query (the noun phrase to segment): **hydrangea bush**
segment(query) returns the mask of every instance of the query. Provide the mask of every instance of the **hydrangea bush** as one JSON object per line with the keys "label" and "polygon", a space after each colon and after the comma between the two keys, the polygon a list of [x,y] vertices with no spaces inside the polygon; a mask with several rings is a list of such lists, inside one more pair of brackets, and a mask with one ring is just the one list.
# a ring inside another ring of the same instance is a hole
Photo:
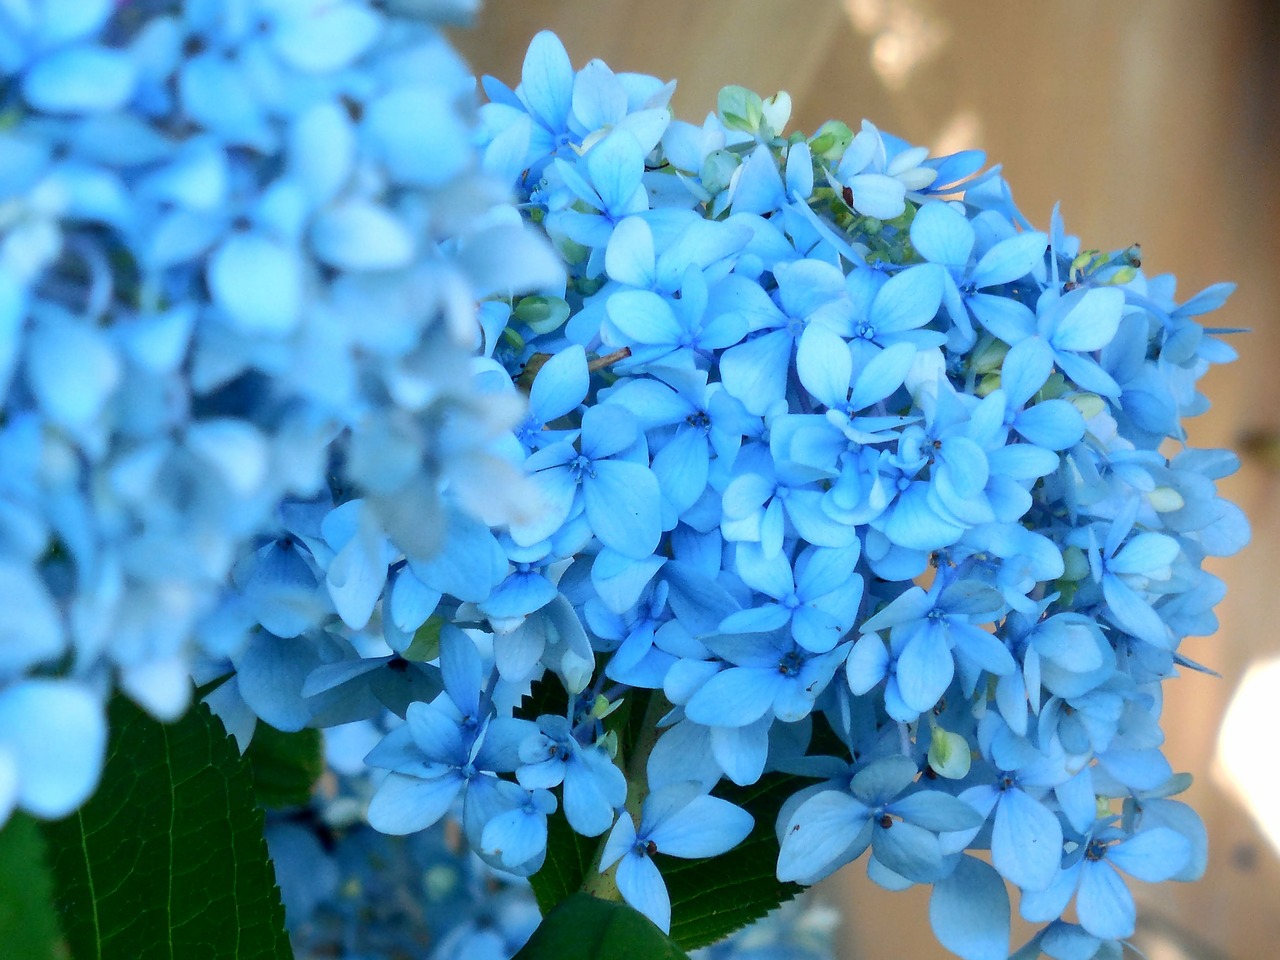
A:
{"label": "hydrangea bush", "polygon": [[[856,858],[883,887],[932,886],[929,919],[942,945],[967,960],[1010,957],[1010,902],[1041,931],[1013,957],[1116,958],[1136,925],[1128,877],[1191,880],[1204,870],[1206,833],[1161,749],[1162,680],[1197,665],[1177,652],[1183,636],[1212,633],[1223,584],[1201,566],[1246,544],[1248,524],[1214,485],[1237,467],[1231,453],[1191,448],[1181,421],[1208,407],[1196,381],[1234,351],[1195,318],[1223,304],[1229,284],[1177,303],[1172,277],[1146,277],[1137,249],[1084,251],[1054,211],[1047,234],[1034,229],[979,151],[936,159],[866,123],[787,134],[791,101],[729,86],[700,126],[671,118],[672,82],[572,62],[552,33],[535,36],[516,89],[486,76],[482,92],[436,28],[471,6],[443,0],[79,0],[0,3],[0,477],[0,816],[72,814],[102,777],[108,700],[125,696],[162,721],[185,714],[193,686],[249,754],[259,720],[280,732],[332,727],[323,802],[273,816],[268,831],[298,948],[351,957],[421,948],[399,920],[484,915],[487,924],[434,929],[436,955],[510,957],[545,915],[521,957],[554,956],[610,904],[606,928],[647,918],[630,948],[655,957],[711,945]],[[711,957],[825,954],[800,914],[714,949]]]}

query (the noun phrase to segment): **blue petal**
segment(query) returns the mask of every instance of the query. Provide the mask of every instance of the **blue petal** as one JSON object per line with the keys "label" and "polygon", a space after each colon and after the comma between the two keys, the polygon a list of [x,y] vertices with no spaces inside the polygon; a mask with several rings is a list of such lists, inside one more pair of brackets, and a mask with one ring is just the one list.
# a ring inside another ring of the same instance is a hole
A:
{"label": "blue petal", "polygon": [[631,342],[643,344],[678,344],[682,333],[682,328],[667,301],[650,291],[636,290],[616,292],[606,300],[605,309],[609,322]]}
{"label": "blue petal", "polygon": [[926,627],[915,634],[907,643],[898,659],[896,674],[903,701],[912,708],[921,712],[931,709],[944,694],[954,675],[954,659],[942,631]]}
{"label": "blue petal", "polygon": [[993,863],[1004,877],[1025,890],[1045,890],[1058,874],[1062,857],[1062,830],[1057,818],[1041,804],[1017,788],[1003,792],[995,813],[991,845]]}
{"label": "blue petal", "polygon": [[616,130],[590,149],[585,156],[585,163],[593,185],[603,204],[602,211],[616,217],[628,213],[638,212],[631,207],[641,184],[644,168],[644,153],[635,137],[625,130]]}
{"label": "blue petal", "polygon": [[[647,222],[639,217],[626,217],[615,226],[608,243],[605,256],[605,269],[610,278],[633,287],[648,288],[655,282],[656,259],[653,234]],[[610,298],[606,306],[614,301]]]}
{"label": "blue petal", "polygon": [[1005,356],[1001,369],[1001,385],[1009,399],[1010,406],[1017,408],[1023,406],[1045,384],[1053,370],[1053,351],[1042,338],[1029,336],[1015,343]]}
{"label": "blue petal", "polygon": [[950,876],[935,884],[929,905],[930,924],[941,945],[966,960],[1005,960],[1009,952],[1010,922],[1010,903],[1004,883],[992,867],[970,856],[963,856]]}
{"label": "blue petal", "polygon": [[1124,292],[1116,288],[1090,287],[1072,291],[1050,305],[1041,318],[1041,326],[1049,326],[1048,340],[1056,349],[1078,352],[1092,352],[1105,347],[1116,336],[1124,305]]}
{"label": "blue petal", "polygon": [[863,830],[870,822],[870,812],[867,807],[841,791],[830,789],[819,792],[797,808],[784,828],[776,873],[779,880],[813,883],[840,865],[833,863],[861,833],[866,833],[866,841],[870,841],[870,830]]}
{"label": "blue petal", "polygon": [[1079,890],[1077,896],[1077,912],[1081,925],[1090,933],[1102,939],[1117,940],[1132,936],[1135,928],[1136,912],[1133,898],[1122,878],[1105,860],[1085,862],[1082,866]]}
{"label": "blue petal", "polygon": [[1020,413],[1014,423],[1015,429],[1030,442],[1050,450],[1064,450],[1073,446],[1083,437],[1086,427],[1083,417],[1075,406],[1066,400],[1054,399],[1037,404]]}
{"label": "blue petal", "polygon": [[388,270],[406,266],[413,257],[415,244],[412,234],[401,221],[384,206],[366,201],[353,199],[328,208],[321,212],[312,226],[311,241],[317,256],[327,264],[345,270]]}
{"label": "blue petal", "polygon": [[382,22],[376,13],[357,4],[343,3],[316,8],[277,20],[271,37],[282,59],[301,71],[312,73],[329,73],[346,67],[375,41],[382,28]]}
{"label": "blue petal", "polygon": [[572,105],[574,72],[566,50],[557,36],[549,31],[540,31],[531,41],[523,63],[521,84],[519,93],[532,114],[542,126],[554,132],[563,130]]}
{"label": "blue petal", "polygon": [[499,858],[504,867],[513,867],[529,861],[545,850],[547,839],[547,822],[546,815],[520,807],[491,818],[482,830],[481,849],[486,855]]}
{"label": "blue petal", "polygon": [[804,331],[799,340],[796,357],[796,368],[800,381],[813,397],[821,403],[832,408],[842,407],[846,401],[853,372],[853,360],[844,340],[828,328],[819,324],[811,324]]}
{"label": "blue petal", "polygon": [[563,794],[565,815],[571,827],[582,836],[598,836],[613,824],[616,810],[625,802],[626,780],[622,772],[602,750],[588,746],[579,751],[575,760],[571,760],[565,772]]}
{"label": "blue petal", "polygon": [[649,837],[657,846],[660,852],[671,856],[693,859],[717,856],[735,847],[745,839],[754,825],[754,819],[747,811],[725,800],[707,795],[695,798],[680,810],[678,814],[656,825],[649,833]]}
{"label": "blue petal", "polygon": [[594,476],[582,481],[586,516],[594,532],[603,544],[627,556],[642,559],[652,554],[657,547],[661,534],[660,502],[661,492],[657,478],[648,467],[636,463],[603,460],[593,463]]}
{"label": "blue petal", "polygon": [[775,670],[736,667],[722,671],[709,679],[685,705],[686,715],[695,722],[710,726],[744,726],[759,719],[769,711],[782,678]]}
{"label": "blue petal", "polygon": [[1177,557],[1181,549],[1177,540],[1167,535],[1147,532],[1136,535],[1126,542],[1115,555],[1106,562],[1106,569],[1113,574],[1151,574],[1163,568],[1170,566]]}
{"label": "blue petal", "polygon": [[569,413],[585,399],[589,386],[589,375],[585,351],[581,346],[571,345],[557,353],[540,368],[530,390],[530,406],[535,416],[543,423],[549,423]]}
{"label": "blue petal", "polygon": [[43,679],[20,680],[0,693],[0,750],[16,763],[16,804],[34,815],[48,819],[64,817],[86,801],[97,784],[106,750],[107,733],[103,705],[88,689],[70,681]]}
{"label": "blue petal", "polygon": [[22,87],[25,98],[37,110],[52,113],[82,113],[106,111],[123,106],[132,95],[136,81],[136,64],[125,52],[87,44],[57,50],[38,59],[24,77]]}
{"label": "blue petal", "polygon": [[860,696],[867,693],[888,674],[889,655],[884,643],[877,634],[864,634],[853,646],[846,664],[846,673],[847,681],[852,692]]}
{"label": "blue petal", "polygon": [[670,931],[670,901],[666,886],[657,867],[649,857],[633,853],[625,854],[617,867],[616,880],[618,889],[628,904],[647,917],[665,933]]}
{"label": "blue petal", "polygon": [[1169,628],[1155,611],[1131,588],[1116,576],[1107,573],[1102,579],[1103,592],[1111,617],[1123,630],[1160,649],[1171,649],[1176,642]]}
{"label": "blue petal", "polygon": [[1110,863],[1140,880],[1148,882],[1161,882],[1175,877],[1189,861],[1192,849],[1190,842],[1180,834],[1167,827],[1156,827],[1142,831],[1124,841],[1108,848],[1106,858]]}
{"label": "blue petal", "polygon": [[891,821],[891,826],[887,827],[879,823],[873,827],[872,845],[873,855],[878,862],[900,876],[916,882],[933,882],[940,879],[945,870],[945,862],[941,853],[937,836],[928,830],[905,821]]}
{"label": "blue petal", "polygon": [[[439,96],[439,87],[427,84],[410,84],[397,87],[373,100],[365,108],[360,128],[369,145],[369,153],[383,164],[394,181],[405,186],[440,187],[465,170],[473,158],[469,128],[449,101]],[[404,123],[406,116],[414,116],[414,123]],[[496,151],[490,163],[498,164]]]}
{"label": "blue petal", "polygon": [[939,516],[928,502],[929,488],[926,483],[914,482],[898,498],[888,518],[875,523],[893,544],[913,550],[931,551],[955,543],[964,533],[963,527]]}
{"label": "blue petal", "polygon": [[466,782],[456,773],[432,779],[423,779],[391,772],[378,788],[369,804],[367,815],[370,825],[381,832],[393,835],[405,835],[418,832],[435,823],[447,812]]}
{"label": "blue petal", "polygon": [[600,859],[599,872],[603,873],[616,862],[634,846],[636,839],[636,830],[632,817],[628,814],[618,818],[605,843]]}
{"label": "blue petal", "polygon": [[592,59],[574,78],[571,101],[574,118],[580,123],[583,130],[589,133],[617,123],[626,115],[628,106],[626,90],[606,64],[598,59]]}
{"label": "blue petal", "polygon": [[881,174],[858,174],[847,181],[854,195],[853,207],[862,214],[883,220],[892,219],[902,214],[905,209],[905,187],[898,179]]}
{"label": "blue petal", "polygon": [[965,216],[943,201],[930,201],[919,208],[910,227],[910,241],[920,255],[931,262],[962,270],[967,265],[975,240],[974,231]]}
{"label": "blue petal", "polygon": [[464,715],[475,717],[479,712],[480,697],[485,677],[484,666],[476,646],[465,633],[450,624],[441,631],[440,646],[440,664],[446,689],[453,702]]}
{"label": "blue petal", "polygon": [[791,612],[777,604],[767,604],[760,607],[744,609],[731,614],[722,621],[719,628],[723,633],[765,633],[774,631],[788,623],[791,618]]}
{"label": "blue petal", "polygon": [[253,231],[231,234],[210,259],[207,278],[214,301],[227,315],[232,324],[243,333],[282,337],[292,331],[301,318],[304,295],[302,260],[295,249]]}
{"label": "blue petal", "polygon": [[720,368],[722,381],[730,394],[740,400],[749,412],[762,416],[773,404],[783,399],[788,368],[791,362],[792,340],[786,330],[778,330],[732,347],[721,356]]}
{"label": "blue petal", "polygon": [[999,242],[982,256],[970,275],[971,281],[979,288],[1006,284],[1025,276],[1044,261],[1048,242],[1047,235],[1037,232],[1025,232]]}
{"label": "blue petal", "polygon": [[901,386],[914,362],[917,351],[911,343],[894,343],[874,356],[858,372],[849,400],[849,406],[854,410],[864,410],[886,398]]}
{"label": "blue petal", "polygon": [[899,332],[920,327],[932,320],[937,313],[942,301],[944,273],[937,265],[925,264],[911,267],[893,276],[880,288],[872,304],[870,318],[878,332]]}
{"label": "blue petal", "polygon": [[965,830],[979,827],[985,818],[971,806],[954,796],[934,790],[923,790],[890,803],[888,807],[891,813],[909,822],[933,832]]}
{"label": "blue petal", "polygon": [[738,170],[732,198],[734,213],[766,214],[776,210],[785,202],[785,187],[770,148],[762,146],[756,148]]}
{"label": "blue petal", "polygon": [[27,347],[26,370],[29,386],[36,396],[43,414],[53,423],[75,430],[88,427],[99,416],[108,400],[120,384],[124,371],[124,366],[106,338],[95,327],[50,316],[31,333]]}
{"label": "blue petal", "polygon": [[1035,316],[1027,306],[1013,299],[981,293],[977,293],[968,297],[965,302],[981,325],[1002,341],[1014,345],[1035,334]]}

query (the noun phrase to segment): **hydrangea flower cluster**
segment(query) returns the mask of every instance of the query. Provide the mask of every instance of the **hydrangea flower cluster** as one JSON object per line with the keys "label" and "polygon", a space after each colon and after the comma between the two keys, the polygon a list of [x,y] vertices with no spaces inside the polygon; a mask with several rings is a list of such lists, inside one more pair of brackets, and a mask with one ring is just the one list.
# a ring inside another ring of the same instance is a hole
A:
{"label": "hydrangea flower cluster", "polygon": [[[714,793],[717,783],[753,784],[771,770],[812,777],[777,816],[778,879],[812,883],[867,851],[870,876],[889,888],[933,884],[931,920],[942,944],[968,959],[1008,955],[1009,884],[1024,918],[1047,924],[1026,949],[1072,960],[1107,953],[1134,931],[1134,903],[1121,873],[1147,880],[1192,879],[1204,869],[1205,835],[1160,747],[1161,682],[1190,663],[1176,651],[1182,636],[1212,632],[1222,585],[1201,562],[1239,550],[1249,538],[1243,515],[1215,491],[1236,458],[1188,447],[1181,419],[1206,409],[1196,380],[1233,350],[1194,319],[1224,302],[1226,284],[1177,304],[1171,277],[1146,278],[1135,247],[1113,254],[1082,250],[1054,212],[1049,233],[1037,232],[1014,206],[1007,183],[974,152],[936,159],[865,124],[783,137],[790,102],[729,87],[701,126],[670,119],[670,85],[592,63],[575,72],[559,40],[545,32],[533,40],[518,89],[484,78],[483,164],[508,183],[569,266],[565,289],[487,306],[497,335],[485,337],[494,392],[526,391],[530,406],[508,445],[537,498],[529,519],[495,529],[454,523],[436,560],[393,568],[381,611],[388,645],[402,651],[408,635],[438,637],[444,693],[420,705],[368,757],[387,773],[370,804],[370,823],[391,833],[417,832],[462,798],[464,834],[491,864],[527,876],[543,865],[548,817],[558,807],[579,835],[603,838],[597,865],[624,899],[666,929],[671,905],[653,854],[710,858],[742,842],[753,817]],[[626,756],[605,718],[615,707],[646,692],[655,742]],[[537,716],[501,704],[551,672],[570,695],[567,710]],[[333,678],[367,668],[368,660],[311,674]],[[1059,920],[1073,902],[1079,924]]]}
{"label": "hydrangea flower cluster", "polygon": [[[431,22],[460,13],[458,2],[367,3],[320,0],[39,0],[0,8],[0,586],[0,823],[15,805],[42,817],[74,810],[96,783],[106,740],[102,703],[115,685],[156,715],[173,719],[189,702],[191,673],[220,674],[261,622],[284,638],[337,607],[354,623],[369,600],[352,555],[385,549],[417,557],[433,553],[444,499],[493,522],[520,517],[511,463],[489,449],[520,413],[515,398],[480,391],[471,378],[476,298],[555,284],[563,269],[480,167],[471,142],[474,107],[470,74]],[[315,520],[313,548],[294,552],[289,544]]]}

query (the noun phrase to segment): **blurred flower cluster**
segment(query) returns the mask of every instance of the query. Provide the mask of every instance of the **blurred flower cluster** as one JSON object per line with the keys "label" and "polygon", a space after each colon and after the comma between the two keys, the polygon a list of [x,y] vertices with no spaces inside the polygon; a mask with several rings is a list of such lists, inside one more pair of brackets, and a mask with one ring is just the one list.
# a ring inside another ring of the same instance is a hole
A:
{"label": "blurred flower cluster", "polygon": [[[435,552],[446,501],[495,523],[520,516],[508,460],[491,456],[491,446],[519,415],[518,401],[476,389],[471,363],[479,341],[476,299],[556,282],[563,269],[508,203],[506,188],[481,172],[472,145],[474,83],[431,20],[459,12],[455,2],[377,4],[320,0],[39,0],[0,7],[0,607],[0,822],[15,805],[46,818],[74,810],[97,781],[106,737],[102,704],[116,686],[162,719],[181,715],[190,697],[192,672],[221,673],[220,662],[240,656],[259,623],[288,638],[338,606],[352,623],[372,603],[351,556],[380,548],[414,557]],[[300,551],[306,521],[327,517],[322,534]]]}

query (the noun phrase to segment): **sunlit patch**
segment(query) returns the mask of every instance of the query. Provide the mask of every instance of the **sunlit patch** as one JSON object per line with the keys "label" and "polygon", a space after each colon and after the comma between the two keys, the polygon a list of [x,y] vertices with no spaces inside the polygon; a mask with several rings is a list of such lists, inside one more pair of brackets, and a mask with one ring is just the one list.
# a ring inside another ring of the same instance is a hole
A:
{"label": "sunlit patch", "polygon": [[1260,752],[1263,747],[1263,738],[1272,725],[1275,705],[1280,698],[1280,657],[1249,667],[1230,703],[1219,735],[1214,775],[1239,797],[1275,849],[1280,854],[1280,803],[1276,799],[1280,792],[1280,767],[1265,761]]}
{"label": "sunlit patch", "polygon": [[858,32],[871,38],[871,66],[887,88],[900,89],[915,69],[935,56],[946,43],[950,33],[945,23],[931,15],[913,0],[845,0],[844,6],[852,24]]}

